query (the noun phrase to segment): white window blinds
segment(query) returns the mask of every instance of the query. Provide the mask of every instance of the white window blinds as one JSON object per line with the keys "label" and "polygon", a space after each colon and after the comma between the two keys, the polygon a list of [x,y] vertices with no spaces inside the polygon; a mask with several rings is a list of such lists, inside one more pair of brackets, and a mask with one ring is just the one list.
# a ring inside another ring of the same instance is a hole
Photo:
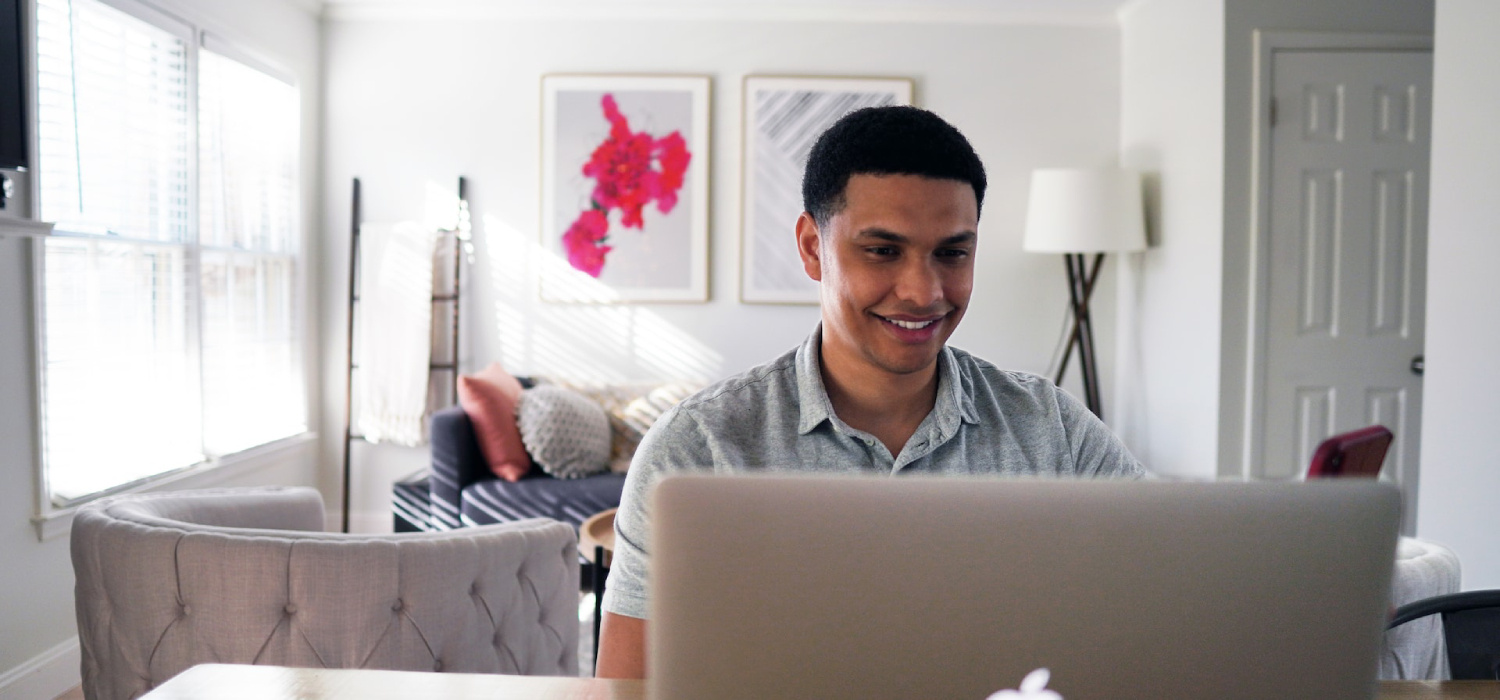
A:
{"label": "white window blinds", "polygon": [[44,469],[52,501],[62,504],[304,431],[306,415],[299,319],[297,92],[293,87],[231,59],[198,49],[193,29],[144,6],[129,14],[98,0],[37,0],[38,175],[41,215],[58,225],[43,247],[42,362]]}
{"label": "white window blinds", "polygon": [[188,48],[183,38],[94,0],[37,0],[38,123],[42,217],[69,230],[112,234],[138,240],[184,242],[188,237],[192,115],[189,111]]}

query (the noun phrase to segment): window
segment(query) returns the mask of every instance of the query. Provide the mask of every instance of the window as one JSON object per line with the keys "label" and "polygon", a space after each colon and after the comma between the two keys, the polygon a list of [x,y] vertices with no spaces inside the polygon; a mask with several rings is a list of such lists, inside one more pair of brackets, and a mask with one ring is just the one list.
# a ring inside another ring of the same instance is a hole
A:
{"label": "window", "polygon": [[42,400],[44,467],[52,503],[63,504],[306,431],[306,408],[299,329],[298,98],[295,87],[226,54],[198,46],[194,29],[142,5],[94,0],[37,0],[38,179],[41,217],[57,226],[42,248]]}
{"label": "window", "polygon": [[305,427],[299,341],[293,304],[297,275],[298,98],[294,87],[227,57],[205,49],[199,53],[199,125],[201,292],[205,306],[202,338],[204,446],[212,455],[229,453],[302,432]]}

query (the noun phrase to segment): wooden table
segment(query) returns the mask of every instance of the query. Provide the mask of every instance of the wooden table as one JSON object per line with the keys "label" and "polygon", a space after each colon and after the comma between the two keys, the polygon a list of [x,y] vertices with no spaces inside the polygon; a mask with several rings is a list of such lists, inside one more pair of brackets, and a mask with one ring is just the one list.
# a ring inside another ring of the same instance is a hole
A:
{"label": "wooden table", "polygon": [[266,666],[204,664],[192,667],[143,696],[142,700],[427,700],[644,700],[644,681],[613,681],[579,678],[390,671],[307,669]]}
{"label": "wooden table", "polygon": [[[352,670],[296,669],[283,667],[206,664],[191,668],[145,695],[142,700],[408,700],[434,698],[453,700],[645,700],[645,688],[642,681],[615,681],[577,678]],[[1500,682],[1382,682],[1376,700],[1500,700]]]}
{"label": "wooden table", "polygon": [[603,566],[607,570],[611,565],[615,539],[614,520],[618,508],[611,508],[594,515],[585,520],[580,527],[580,535],[579,548],[584,557],[594,564],[596,546],[604,549]]}
{"label": "wooden table", "polygon": [[1423,699],[1446,700],[1484,700],[1500,698],[1500,681],[1452,681],[1442,682],[1420,681],[1382,681],[1376,700],[1414,700]]}

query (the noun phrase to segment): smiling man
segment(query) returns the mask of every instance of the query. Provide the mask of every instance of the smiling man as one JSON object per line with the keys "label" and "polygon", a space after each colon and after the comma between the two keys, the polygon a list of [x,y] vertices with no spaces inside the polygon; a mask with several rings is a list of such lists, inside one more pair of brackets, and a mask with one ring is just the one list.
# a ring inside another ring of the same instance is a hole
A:
{"label": "smiling man", "polygon": [[965,314],[971,295],[980,214],[986,183],[983,165],[963,135],[936,115],[910,106],[861,109],[842,118],[820,137],[810,154],[803,182],[804,212],[796,223],[796,240],[806,273],[821,284],[821,324],[800,347],[771,362],[706,388],[662,416],[638,446],[616,520],[616,549],[606,595],[597,673],[600,677],[639,678],[644,676],[649,528],[647,493],[666,474],[687,471],[730,473],[785,471],[886,475],[929,474],[1139,478],[1144,469],[1093,414],[1045,378],[1000,369],[946,343]]}

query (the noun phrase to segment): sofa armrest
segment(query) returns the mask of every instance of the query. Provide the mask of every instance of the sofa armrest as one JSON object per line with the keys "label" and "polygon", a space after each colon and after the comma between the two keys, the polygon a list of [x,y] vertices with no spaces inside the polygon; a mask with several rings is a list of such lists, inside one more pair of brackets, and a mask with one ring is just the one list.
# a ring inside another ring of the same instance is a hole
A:
{"label": "sofa armrest", "polygon": [[462,408],[455,405],[434,413],[430,420],[431,474],[429,481],[430,503],[430,523],[435,530],[446,530],[461,527],[461,495],[464,488],[473,483],[493,476],[479,448],[471,421]]}

